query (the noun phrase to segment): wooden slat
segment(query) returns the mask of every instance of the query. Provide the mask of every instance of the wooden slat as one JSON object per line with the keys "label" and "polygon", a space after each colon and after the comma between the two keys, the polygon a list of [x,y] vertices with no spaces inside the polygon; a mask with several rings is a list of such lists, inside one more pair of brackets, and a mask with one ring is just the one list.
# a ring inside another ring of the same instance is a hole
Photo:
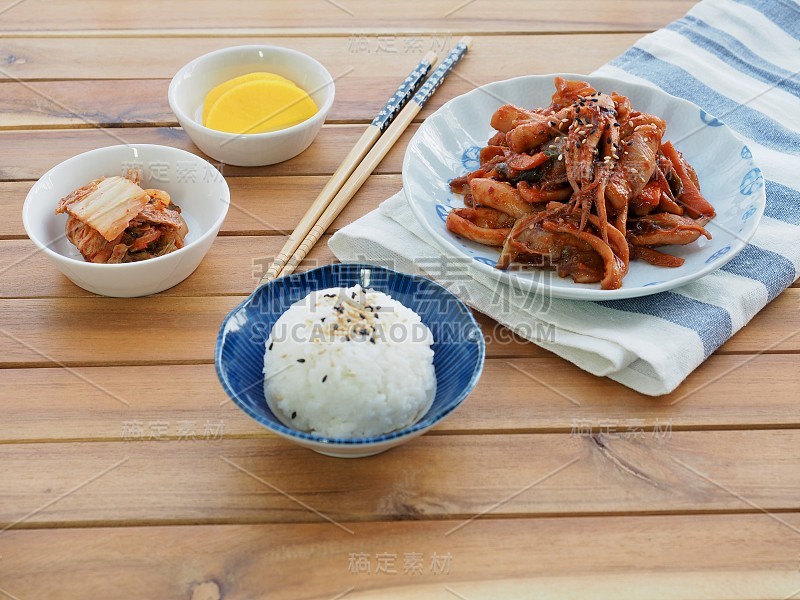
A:
{"label": "wooden slat", "polygon": [[[241,40],[194,38],[190,39],[97,39],[88,45],[69,40],[7,40],[7,50],[17,61],[3,67],[7,73],[19,78],[75,78],[81,81],[0,82],[0,128],[52,127],[85,127],[89,124],[110,125],[177,125],[167,101],[168,81],[181,66],[196,56],[217,48],[243,43],[269,43],[296,48],[321,59],[334,76],[347,73],[336,81],[336,100],[327,122],[370,121],[423,53],[353,52],[344,38],[265,39],[259,38]],[[580,36],[580,45],[572,35],[540,36],[482,36],[475,41],[475,49],[419,115],[420,121],[452,97],[494,80],[555,71],[588,73],[619,54],[636,41],[638,34]],[[53,63],[38,54],[52,52],[63,56],[63,62]],[[527,60],[516,60],[507,53],[510,47]],[[591,52],[585,52],[586,45],[593,47]]]}
{"label": "wooden slat", "polygon": [[[180,148],[204,156],[194,145],[181,128],[143,128],[12,131],[0,132],[0,180],[38,179],[50,168],[72,156],[96,148],[128,143],[160,144]],[[364,125],[325,125],[311,147],[295,158],[279,164],[266,167],[237,167],[225,165],[223,171],[226,176],[245,176],[252,177],[282,175],[286,176],[307,175],[329,175],[336,169],[343,158],[363,132]],[[376,170],[377,174],[400,173],[405,146],[416,131],[418,125],[411,125]],[[26,148],[25,153],[18,150],[22,147]],[[209,159],[216,166],[217,162]]]}
{"label": "wooden slat", "polygon": [[[265,178],[229,177],[228,183],[231,190],[232,206],[221,230],[221,236],[236,234],[261,235],[285,234],[292,230],[328,179],[324,176],[300,176],[292,177],[274,176]],[[62,280],[45,277],[32,281],[25,269],[43,269],[43,257],[30,258],[31,262],[3,273],[3,268],[34,250],[28,241],[9,243],[0,242],[0,282],[15,280],[13,285],[0,285],[0,296],[10,297],[80,295],[85,293]],[[336,220],[329,232],[335,231],[377,207],[384,200],[402,189],[401,175],[372,175]],[[24,238],[26,234],[22,225],[21,206],[32,183],[27,181],[16,182],[0,182],[0,212],[7,217],[0,222],[0,238]],[[245,247],[252,255],[255,244],[257,254],[275,252],[270,241],[257,242],[248,240]],[[212,248],[208,261],[221,255],[222,249],[218,247],[229,242],[218,242]],[[229,293],[233,290],[244,291],[242,280],[237,280],[237,284],[216,293]],[[320,261],[333,259],[325,252],[318,257]],[[170,294],[181,292],[184,288],[164,292]],[[241,256],[240,266],[247,260],[247,256]],[[206,283],[214,284],[222,282],[214,280]],[[792,287],[798,287],[800,282],[795,282]]]}
{"label": "wooden slat", "polygon": [[136,11],[122,10],[101,0],[85,0],[79,4],[69,1],[29,0],[9,9],[3,16],[2,28],[4,32],[55,30],[90,30],[173,29],[190,31],[199,28],[227,29],[236,28],[280,28],[299,29],[311,33],[317,27],[329,32],[333,27],[346,34],[360,29],[396,31],[410,30],[441,31],[522,31],[529,32],[650,30],[682,15],[692,4],[692,0],[653,0],[643,12],[636,0],[599,0],[589,3],[578,0],[543,0],[532,6],[524,0],[511,0],[505,3],[502,10],[496,10],[488,0],[465,2],[461,0],[411,0],[404,3],[401,11],[387,11],[385,6],[366,0],[345,0],[333,2],[313,0],[300,11],[293,0],[273,0],[268,4],[254,0],[239,0],[227,4],[223,10],[214,0],[169,3],[168,7],[156,0],[145,0],[139,3]]}
{"label": "wooden slat", "polygon": [[[0,302],[0,367],[14,366],[143,364],[212,361],[215,341],[222,319],[245,297],[177,297],[154,296],[145,298],[123,299],[92,297],[4,300]],[[544,356],[549,354],[526,342],[515,340],[509,343],[507,330],[497,329],[489,318],[480,318],[481,322],[488,337],[487,354],[502,356]],[[494,335],[502,336],[502,340],[495,344]]]}
{"label": "wooden slat", "polygon": [[[326,176],[298,176],[294,177],[275,176],[271,177],[228,177],[227,182],[231,191],[231,207],[220,234],[254,234],[259,235],[281,233],[288,234],[295,226],[327,181]],[[331,231],[336,230],[365,214],[402,188],[401,175],[372,175],[335,222]],[[26,237],[22,223],[21,210],[25,197],[32,186],[31,181],[0,182],[0,211],[5,217],[0,223],[0,237]]]}
{"label": "wooden slat", "polygon": [[[171,79],[182,66],[197,57],[213,50],[237,45],[268,44],[292,48],[318,58],[336,79],[337,88],[353,88],[382,104],[424,53],[431,49],[444,55],[458,39],[445,32],[439,36],[427,37],[424,46],[410,51],[389,52],[377,50],[375,36],[363,38],[373,48],[361,49],[348,37],[326,38],[289,38],[281,37],[223,38],[203,37],[181,38],[97,38],[84,42],[69,38],[18,38],[4,40],[2,54],[3,78],[40,79]],[[571,68],[594,69],[623,51],[639,38],[642,34],[586,34],[582,35],[525,36],[480,36],[475,39],[472,50],[459,66],[460,78],[471,80],[479,77],[485,82],[525,74],[563,71]],[[86,102],[78,97],[79,88],[58,92],[77,102]],[[382,89],[370,90],[358,84],[380,82]],[[49,60],[54,53],[59,53],[59,61]]]}
{"label": "wooden slat", "polygon": [[[566,434],[472,435],[425,436],[380,456],[359,460],[344,460],[325,457],[273,437],[254,440],[214,440],[213,428],[207,440],[147,441],[0,445],[0,457],[6,477],[0,499],[0,523],[9,524],[25,518],[18,526],[119,523],[138,524],[261,522],[323,522],[320,513],[299,504],[298,500],[336,521],[353,522],[386,519],[465,519],[488,510],[496,517],[507,515],[545,515],[777,510],[800,510],[800,430],[672,432],[667,435],[645,435],[643,439],[616,438],[600,433],[584,436]],[[28,514],[92,478],[86,485],[34,514]]]}
{"label": "wooden slat", "polygon": [[[652,600],[694,597],[721,598],[786,598],[800,587],[800,574],[796,567],[800,538],[793,530],[763,515],[704,515],[700,516],[479,520],[448,536],[454,522],[391,522],[352,524],[353,536],[328,524],[283,525],[277,524],[8,531],[0,537],[0,552],[3,556],[3,589],[18,598],[84,598],[89,579],[96,597],[110,600],[140,598],[247,598],[257,590],[269,590],[270,599],[332,598],[349,590],[346,598],[436,599],[459,596],[470,599],[590,597],[600,599],[629,597],[631,590],[642,590]],[[351,555],[363,554],[371,573],[350,573]],[[379,554],[394,558],[393,573],[375,573]],[[434,554],[450,564],[447,574],[431,568]],[[423,562],[420,574],[403,570],[406,559],[411,567],[418,559],[411,554],[420,554]],[[800,525],[797,514],[780,516],[789,524]]]}
{"label": "wooden slat", "polygon": [[[195,273],[179,285],[159,294],[169,296],[247,295],[256,287],[265,267],[281,248],[285,238],[277,235],[261,236],[238,235],[219,237]],[[41,252],[27,239],[0,241],[0,298],[72,297],[92,296],[92,294],[74,285],[56,269],[48,257]],[[800,349],[800,336],[792,335],[800,329],[800,318],[794,316],[794,312],[785,315],[783,310],[794,311],[800,299],[800,292],[794,287],[782,295],[754,319],[758,327],[748,326],[722,348],[727,352],[786,351]],[[302,266],[306,269],[328,264],[336,260],[327,245],[329,236],[325,236],[312,250]],[[347,209],[342,219],[346,221],[371,208],[368,197],[372,190],[366,190],[367,197]],[[232,213],[241,214],[239,221],[256,221],[256,213],[243,212],[232,209]]]}
{"label": "wooden slat", "polygon": [[[0,299],[0,360],[7,365],[46,364],[52,360],[73,364],[96,364],[210,360],[219,322],[243,297],[197,297],[201,293],[248,293],[254,286],[254,266],[253,259],[269,256],[264,247],[278,248],[281,238],[242,238],[218,239],[210,254],[193,275],[171,291],[155,297],[124,299],[88,297]],[[793,288],[784,292],[720,349],[722,353],[796,352],[800,350],[800,290]],[[15,285],[26,291],[47,289],[55,294],[84,293],[77,290],[37,254],[31,258],[10,268],[2,276],[11,294]],[[328,262],[327,248],[324,244],[315,248],[313,257],[320,262]],[[29,281],[38,277],[53,285],[48,288],[32,288]],[[130,352],[139,343],[148,348],[145,356]],[[165,341],[163,331],[175,330]],[[127,343],[120,345],[118,341],[123,336]],[[151,339],[159,339],[159,344],[152,344]],[[7,240],[1,244],[18,244]],[[242,249],[249,245],[249,253]]]}
{"label": "wooden slat", "polygon": [[[676,392],[656,399],[644,396],[610,380],[595,377],[558,358],[489,358],[479,384],[463,405],[437,427],[436,433],[560,432],[571,433],[590,431],[616,436],[644,439],[658,432],[700,428],[735,428],[800,427],[795,390],[797,358],[791,355],[765,355],[751,360],[738,356],[714,356],[692,374]],[[163,366],[51,368],[39,369],[8,369],[1,372],[5,387],[16,392],[4,402],[0,433],[2,442],[88,440],[122,440],[131,436],[133,425],[138,422],[145,438],[152,436],[178,439],[194,425],[197,436],[203,436],[205,423],[223,423],[224,436],[268,437],[270,433],[226,400],[212,364]]]}

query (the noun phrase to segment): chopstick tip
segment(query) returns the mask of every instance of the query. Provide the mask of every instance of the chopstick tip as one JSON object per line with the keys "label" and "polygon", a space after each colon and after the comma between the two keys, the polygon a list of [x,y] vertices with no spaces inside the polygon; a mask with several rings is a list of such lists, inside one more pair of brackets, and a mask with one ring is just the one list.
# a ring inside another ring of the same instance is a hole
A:
{"label": "chopstick tip", "polygon": [[464,36],[459,40],[459,44],[463,44],[467,46],[469,48],[471,45],[473,40],[471,36]]}
{"label": "chopstick tip", "polygon": [[436,52],[432,51],[428,51],[423,58],[423,61],[428,63],[432,65],[436,63],[438,59],[438,56]]}

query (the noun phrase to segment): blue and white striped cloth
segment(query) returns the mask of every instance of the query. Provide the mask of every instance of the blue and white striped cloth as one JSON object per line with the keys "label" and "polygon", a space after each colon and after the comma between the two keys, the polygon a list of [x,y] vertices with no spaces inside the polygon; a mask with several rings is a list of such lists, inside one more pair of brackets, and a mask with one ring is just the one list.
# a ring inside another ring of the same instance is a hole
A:
{"label": "blue and white striped cloth", "polygon": [[[800,271],[800,5],[792,0],[703,0],[684,17],[647,37],[595,73],[659,87],[671,94],[688,99],[726,123],[746,142],[764,175],[767,200],[765,215],[751,243],[722,269],[680,289],[641,298],[602,302],[553,300],[546,311],[536,311],[518,301],[500,307],[493,300],[496,284],[476,275],[463,292],[464,282],[437,276],[442,283],[461,293],[471,305],[521,334],[530,336],[532,322],[555,327],[555,337],[531,340],[592,373],[607,376],[645,394],[658,395],[673,391],[696,367],[796,279]],[[329,244],[340,261],[371,260],[410,270],[439,259],[442,254],[411,233],[421,230],[400,193],[369,214],[335,234]]]}

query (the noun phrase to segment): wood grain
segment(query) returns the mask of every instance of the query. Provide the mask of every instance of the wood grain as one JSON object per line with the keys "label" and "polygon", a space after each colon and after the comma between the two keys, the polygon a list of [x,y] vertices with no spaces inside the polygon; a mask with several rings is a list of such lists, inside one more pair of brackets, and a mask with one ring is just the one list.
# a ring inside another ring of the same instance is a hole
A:
{"label": "wood grain", "polygon": [[505,3],[502,11],[494,11],[487,0],[469,3],[456,0],[449,2],[431,2],[427,0],[410,0],[404,3],[402,11],[387,11],[383,5],[367,0],[343,0],[339,2],[310,1],[301,11],[292,0],[272,0],[267,4],[254,0],[239,0],[227,3],[224,9],[213,0],[195,0],[189,9],[186,2],[177,2],[166,5],[156,0],[145,0],[139,3],[136,11],[121,10],[100,0],[84,0],[77,5],[69,0],[28,0],[8,10],[3,16],[2,32],[28,32],[78,30],[83,32],[95,30],[172,29],[190,33],[199,28],[211,28],[216,31],[236,28],[297,29],[312,36],[317,28],[328,33],[332,28],[345,35],[357,30],[414,31],[501,31],[549,32],[556,31],[648,31],[682,15],[692,6],[691,0],[653,0],[643,12],[636,0],[599,0],[589,3],[578,0],[539,0],[534,8],[524,0],[511,0]]}
{"label": "wood grain", "polygon": [[[764,355],[751,360],[738,356],[713,356],[693,373],[674,393],[655,399],[637,393],[608,379],[599,379],[558,358],[538,350],[539,358],[498,358],[499,348],[489,345],[494,357],[487,360],[481,380],[463,405],[434,430],[435,434],[491,433],[592,432],[625,438],[645,438],[655,433],[691,429],[800,428],[794,390],[797,359],[792,355]],[[227,400],[212,364],[195,365],[8,369],[1,372],[5,387],[16,391],[3,405],[0,435],[2,442],[123,440],[141,426],[143,437],[186,438],[193,426],[197,436],[203,436],[206,423],[223,423],[225,437],[270,437],[270,433]],[[504,352],[536,354],[534,345],[504,344]]]}
{"label": "wood grain", "polygon": [[[487,359],[480,383],[461,407],[431,433],[383,455],[351,462],[323,457],[274,436],[230,403],[220,387],[211,360],[220,320],[253,289],[263,268],[397,83],[427,49],[444,50],[463,33],[477,33],[474,50],[421,113],[416,123],[451,98],[490,81],[534,73],[591,71],[628,48],[640,35],[684,14],[694,0],[540,0],[478,1],[408,0],[401,10],[367,0],[313,0],[300,8],[290,0],[141,2],[127,10],[101,0],[27,0],[0,7],[0,356],[0,465],[0,596],[12,598],[186,598],[208,600],[255,598],[403,598],[630,597],[791,598],[800,591],[800,420],[796,406],[796,374],[800,351],[800,287],[783,293],[667,397],[648,398],[605,378],[595,378],[477,314],[487,340]],[[57,163],[86,150],[121,143],[158,143],[199,152],[176,123],[166,101],[166,87],[179,67],[204,52],[245,43],[270,43],[300,50],[320,59],[337,78],[337,102],[315,144],[298,158],[272,167],[249,169],[224,166],[233,202],[219,238],[196,273],[171,290],[147,299],[96,298],[70,283],[38,252],[23,234],[21,205],[32,182]],[[331,228],[336,231],[400,189],[402,157],[415,123]],[[379,553],[395,554],[397,574],[374,573]],[[352,574],[347,567],[357,552],[369,557],[372,574]],[[422,574],[403,573],[404,553],[422,554]],[[303,267],[334,260],[323,239]],[[430,567],[433,554],[450,556],[449,572],[436,574]]]}
{"label": "wood grain", "polygon": [[[217,166],[218,162],[210,159],[197,149],[181,128],[144,128],[10,131],[0,132],[0,180],[38,179],[50,168],[72,156],[96,148],[124,144],[135,144],[139,143],[168,145],[189,151],[204,157]],[[269,176],[330,175],[364,130],[363,125],[325,125],[312,146],[297,157],[279,164],[265,167],[239,167],[223,165],[225,177],[236,176],[259,177]],[[377,174],[400,173],[405,146],[417,129],[417,125],[411,125],[398,144],[389,154],[377,170]],[[20,147],[26,148],[26,153],[18,152]]]}
{"label": "wood grain", "polygon": [[[227,182],[231,192],[231,206],[221,230],[221,236],[233,234],[263,235],[290,232],[327,181],[327,176],[273,176],[269,177],[228,177]],[[399,174],[386,175],[372,175],[333,225],[331,231],[335,231],[377,207],[382,201],[401,190],[402,182]],[[24,200],[33,183],[29,181],[0,182],[0,212],[6,216],[0,222],[0,238],[26,237],[22,222],[21,211]]]}
{"label": "wood grain", "polygon": [[[280,246],[282,238],[274,237],[254,238],[219,238],[197,272],[167,293],[140,299],[116,299],[95,297],[75,288],[37,252],[27,260],[13,264],[16,253],[0,254],[0,261],[13,261],[0,276],[6,293],[34,292],[38,295],[54,295],[67,297],[4,299],[0,301],[0,364],[11,365],[44,364],[55,361],[71,364],[139,364],[143,362],[209,360],[218,327],[224,317],[244,296],[204,296],[208,294],[248,294],[255,286],[255,279],[269,263],[271,256]],[[752,354],[800,351],[800,288],[790,288],[771,303],[720,349],[722,353]],[[309,266],[333,259],[323,241],[314,251]],[[3,241],[0,248],[24,244],[33,249],[29,242]],[[140,344],[147,348],[147,353],[130,352]],[[119,345],[118,337],[125,335],[128,345]],[[161,332],[165,329],[173,331],[168,341]],[[160,340],[157,345],[149,342],[153,337]],[[139,317],[143,314],[149,315],[145,321]]]}
{"label": "wood grain", "polygon": [[[253,38],[127,39],[101,39],[83,45],[70,39],[39,40],[21,39],[6,40],[0,53],[0,77],[5,73],[6,82],[0,84],[0,128],[86,127],[92,124],[107,126],[178,125],[167,101],[168,82],[179,68],[194,58],[212,50],[237,44],[266,43],[297,49],[319,58],[335,77],[344,74],[336,80],[336,101],[328,118],[329,123],[370,122],[405,76],[431,46],[430,39],[421,51],[389,53],[354,49],[347,38]],[[434,96],[417,118],[423,119],[451,98],[495,80],[554,71],[588,73],[620,54],[638,39],[638,34],[581,36],[593,50],[587,53],[584,45],[575,45],[575,35],[534,36],[481,36],[474,41],[475,49]],[[459,38],[449,34],[440,40],[449,49]],[[50,52],[64,57],[64,62],[55,63],[46,59]],[[526,59],[518,60],[508,53],[509,46]],[[18,78],[39,80],[17,82],[7,80],[8,75]],[[376,37],[364,38],[374,46]]]}
{"label": "wood grain", "polygon": [[[446,535],[454,522],[384,522],[352,524],[353,536],[327,524],[276,524],[9,531],[0,536],[2,588],[18,598],[85,597],[88,579],[95,597],[113,600],[136,598],[220,598],[239,600],[259,594],[278,599],[332,598],[350,589],[347,598],[437,599],[460,596],[474,600],[529,597],[532,589],[538,598],[588,597],[606,600],[630,596],[631,590],[644,590],[651,600],[697,597],[736,599],[786,598],[800,587],[796,561],[800,546],[800,535],[765,515],[700,515],[678,516],[477,520],[452,535]],[[370,573],[351,574],[349,562],[361,553],[370,565]],[[384,554],[384,566],[394,554],[394,573],[376,573],[377,555]],[[449,573],[432,571],[433,554],[449,563]],[[422,554],[422,573],[404,571],[405,560],[412,567],[418,559],[412,554]],[[798,514],[780,515],[789,525],[800,526]],[[202,596],[208,591],[218,591],[220,596]]]}
{"label": "wood grain", "polygon": [[[665,435],[646,434],[640,438],[566,434],[470,435],[425,436],[377,457],[348,461],[326,457],[276,438],[215,440],[214,431],[195,440],[25,444],[1,444],[0,455],[6,477],[0,503],[0,524],[26,528],[40,525],[158,524],[269,522],[322,522],[326,518],[345,523],[389,519],[451,519],[453,525],[478,514],[530,516],[552,515],[730,511],[742,512],[800,510],[800,430],[669,432]],[[65,493],[85,482],[75,493]],[[29,514],[52,501],[44,510]]]}
{"label": "wood grain", "polygon": [[[241,296],[203,297],[168,297],[161,295],[142,298],[122,299],[90,296],[72,298],[0,300],[0,368],[20,366],[147,364],[212,362],[216,337],[222,320],[245,297]],[[547,352],[517,338],[488,318],[481,317],[480,321],[487,336],[487,354],[500,356],[546,356]]]}

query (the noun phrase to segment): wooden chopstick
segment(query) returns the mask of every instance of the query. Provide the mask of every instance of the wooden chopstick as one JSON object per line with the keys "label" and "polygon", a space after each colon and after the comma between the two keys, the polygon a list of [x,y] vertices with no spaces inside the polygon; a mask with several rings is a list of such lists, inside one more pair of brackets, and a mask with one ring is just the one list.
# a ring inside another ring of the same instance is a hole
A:
{"label": "wooden chopstick", "polygon": [[334,197],[379,138],[405,106],[423,82],[438,58],[435,52],[428,52],[401,84],[346,156],[300,221],[262,278],[260,285],[279,277],[287,262],[317,222]]}
{"label": "wooden chopstick", "polygon": [[291,274],[368,178],[450,72],[466,53],[471,43],[471,37],[464,36],[402,111],[364,158],[344,184],[316,222],[281,271],[280,276]]}

